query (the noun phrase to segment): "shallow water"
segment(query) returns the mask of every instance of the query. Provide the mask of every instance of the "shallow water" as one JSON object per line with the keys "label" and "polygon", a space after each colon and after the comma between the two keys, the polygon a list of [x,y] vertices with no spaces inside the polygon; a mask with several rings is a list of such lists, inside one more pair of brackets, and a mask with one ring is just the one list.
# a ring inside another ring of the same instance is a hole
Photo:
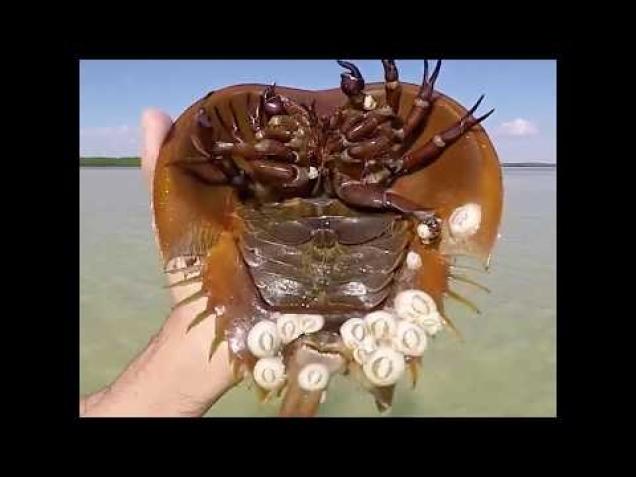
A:
{"label": "shallow water", "polygon": [[[450,333],[442,333],[429,347],[423,361],[424,369],[416,389],[411,391],[405,380],[398,385],[391,416],[555,416],[556,410],[556,169],[505,169],[504,173],[505,201],[501,237],[494,251],[490,273],[475,277],[494,291],[490,295],[471,287],[455,287],[482,308],[482,316],[473,315],[461,305],[449,301],[446,308],[465,338],[462,344]],[[80,170],[80,390],[82,394],[91,393],[113,380],[159,328],[166,317],[170,306],[168,293],[162,286],[161,264],[152,233],[148,194],[138,169],[84,169]],[[356,385],[341,377],[336,377],[329,389],[328,397],[319,414],[325,416],[378,416],[371,396],[357,390]],[[278,401],[260,406],[253,392],[241,385],[225,395],[209,412],[207,416],[276,416]]]}

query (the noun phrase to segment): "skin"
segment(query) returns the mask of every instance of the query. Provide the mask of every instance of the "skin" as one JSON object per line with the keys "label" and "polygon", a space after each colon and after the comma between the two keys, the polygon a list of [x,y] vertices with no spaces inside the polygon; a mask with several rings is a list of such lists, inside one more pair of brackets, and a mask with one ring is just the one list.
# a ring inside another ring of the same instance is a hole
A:
{"label": "skin", "polygon": [[[227,344],[223,342],[208,362],[206,358],[215,329],[215,320],[210,318],[186,333],[186,328],[196,315],[204,309],[205,298],[173,310],[160,329],[150,340],[148,344],[112,383],[94,394],[80,398],[79,417],[202,417],[220,397],[237,383],[231,372]],[[161,145],[172,124],[172,118],[160,111],[147,109],[142,116],[143,145],[142,152],[142,170],[147,186],[151,188],[154,169]],[[175,303],[196,291],[201,285],[191,285],[171,289]],[[169,276],[169,282],[179,278]]]}

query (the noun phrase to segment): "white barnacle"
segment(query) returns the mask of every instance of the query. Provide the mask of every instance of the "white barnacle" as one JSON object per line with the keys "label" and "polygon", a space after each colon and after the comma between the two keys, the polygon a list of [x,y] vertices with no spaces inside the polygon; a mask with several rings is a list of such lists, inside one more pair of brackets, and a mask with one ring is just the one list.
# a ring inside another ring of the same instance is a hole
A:
{"label": "white barnacle", "polygon": [[397,326],[397,330],[393,339],[393,345],[396,350],[408,356],[421,356],[427,347],[427,339],[425,331],[419,326],[413,323],[406,321],[400,321]]}
{"label": "white barnacle", "polygon": [[364,320],[359,318],[351,318],[343,323],[340,328],[340,332],[344,345],[350,349],[354,349],[360,345],[368,334]]}
{"label": "white barnacle", "polygon": [[368,291],[366,286],[361,282],[355,281],[351,281],[353,282],[349,282],[342,286],[342,293],[351,296],[362,296],[366,295]]}
{"label": "white barnacle", "polygon": [[276,325],[273,321],[267,320],[262,320],[255,324],[249,332],[247,338],[247,347],[254,356],[261,358],[274,356],[280,347],[281,340],[278,334]]}
{"label": "white barnacle", "polygon": [[363,371],[368,380],[373,384],[377,386],[389,386],[395,384],[403,374],[405,370],[405,360],[403,354],[387,346],[381,346],[370,356],[363,366]]}
{"label": "white barnacle", "polygon": [[318,314],[301,314],[297,316],[299,317],[300,329],[302,333],[307,334],[314,333],[320,330],[324,325],[325,320],[323,316]]}
{"label": "white barnacle", "polygon": [[375,351],[378,347],[378,346],[375,340],[372,336],[366,336],[360,344],[353,350],[352,354],[355,361],[360,364],[363,365],[368,359]]}
{"label": "white barnacle", "polygon": [[302,333],[300,315],[294,314],[279,314],[276,320],[276,324],[277,330],[283,344],[287,344],[299,337]]}
{"label": "white barnacle", "polygon": [[428,241],[433,235],[430,229],[427,224],[421,223],[417,226],[417,227],[416,231],[421,240],[424,242]]}
{"label": "white barnacle", "polygon": [[281,358],[277,357],[266,357],[258,360],[255,365],[252,374],[255,382],[262,388],[266,390],[277,390],[286,382],[285,367]]}
{"label": "white barnacle", "polygon": [[329,382],[330,374],[326,365],[319,363],[313,363],[307,365],[301,369],[298,375],[298,383],[302,390],[309,391],[309,392],[322,390],[326,388]]}
{"label": "white barnacle", "polygon": [[396,329],[396,323],[392,314],[386,311],[380,310],[367,314],[364,319],[366,325],[372,336],[377,339],[389,339],[394,333]]}
{"label": "white barnacle", "polygon": [[414,289],[408,289],[398,293],[395,299],[394,307],[396,312],[399,317],[407,321],[416,322],[424,317],[438,311],[437,307],[432,297],[422,290]]}
{"label": "white barnacle", "polygon": [[414,103],[417,107],[422,108],[428,108],[430,105],[431,104],[427,101],[421,98],[417,97],[416,99],[415,97]]}
{"label": "white barnacle", "polygon": [[312,166],[309,167],[308,176],[310,180],[312,180],[318,177],[319,175],[318,169],[316,167]]}
{"label": "white barnacle", "polygon": [[435,311],[429,314],[421,316],[415,321],[419,326],[423,328],[428,335],[433,336],[443,329],[444,323],[442,318],[439,312]]}
{"label": "white barnacle", "polygon": [[364,98],[363,103],[363,108],[368,111],[374,110],[377,106],[377,102],[372,95],[371,95],[366,94]]}
{"label": "white barnacle", "polygon": [[449,218],[448,222],[451,235],[457,238],[465,238],[474,235],[480,227],[482,215],[481,206],[474,203],[469,203],[455,209]]}
{"label": "white barnacle", "polygon": [[418,253],[413,251],[409,251],[406,258],[406,264],[408,269],[411,270],[418,270],[422,265],[422,261],[421,257]]}
{"label": "white barnacle", "polygon": [[440,135],[435,135],[432,140],[435,145],[440,148],[446,147],[445,146],[446,144]]}

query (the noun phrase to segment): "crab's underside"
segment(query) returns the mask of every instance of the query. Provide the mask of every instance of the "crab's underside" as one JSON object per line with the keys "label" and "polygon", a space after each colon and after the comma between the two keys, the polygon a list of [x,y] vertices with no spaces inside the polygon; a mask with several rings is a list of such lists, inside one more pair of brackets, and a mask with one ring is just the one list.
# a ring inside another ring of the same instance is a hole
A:
{"label": "crab's underside", "polygon": [[181,284],[201,282],[201,289],[186,301],[207,297],[206,310],[192,320],[192,327],[206,319],[216,318],[216,333],[211,352],[226,339],[237,374],[252,379],[263,398],[285,393],[281,415],[314,415],[331,376],[337,373],[348,374],[373,394],[380,410],[390,406],[396,381],[409,370],[413,379],[430,337],[452,324],[444,312],[444,298],[452,297],[473,308],[472,304],[449,288],[453,280],[474,283],[455,261],[465,255],[486,264],[497,236],[502,208],[501,170],[496,153],[480,122],[491,113],[475,119],[473,115],[482,98],[469,111],[433,88],[440,62],[429,78],[427,61],[422,86],[400,83],[394,61],[384,59],[385,83],[366,84],[353,64],[342,62],[341,88],[316,92],[261,85],[232,86],[209,94],[187,109],[176,122],[160,152],[154,180],[153,201],[156,231],[168,272],[182,274]]}

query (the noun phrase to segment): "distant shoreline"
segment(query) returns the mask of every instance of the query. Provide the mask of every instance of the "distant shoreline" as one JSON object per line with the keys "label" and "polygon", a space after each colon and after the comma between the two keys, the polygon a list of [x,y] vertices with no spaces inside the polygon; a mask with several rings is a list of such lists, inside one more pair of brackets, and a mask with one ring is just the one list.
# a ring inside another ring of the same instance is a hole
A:
{"label": "distant shoreline", "polygon": [[502,168],[555,168],[557,167],[556,163],[531,162],[524,162],[522,163],[502,163]]}
{"label": "distant shoreline", "polygon": [[117,157],[119,158],[111,157],[80,157],[79,163],[80,167],[140,167],[140,157]]}
{"label": "distant shoreline", "polygon": [[[119,158],[111,157],[82,157],[80,160],[80,167],[107,167],[140,168],[140,157],[123,157]],[[556,168],[556,163],[534,162],[522,162],[518,163],[502,163],[502,168]]]}

